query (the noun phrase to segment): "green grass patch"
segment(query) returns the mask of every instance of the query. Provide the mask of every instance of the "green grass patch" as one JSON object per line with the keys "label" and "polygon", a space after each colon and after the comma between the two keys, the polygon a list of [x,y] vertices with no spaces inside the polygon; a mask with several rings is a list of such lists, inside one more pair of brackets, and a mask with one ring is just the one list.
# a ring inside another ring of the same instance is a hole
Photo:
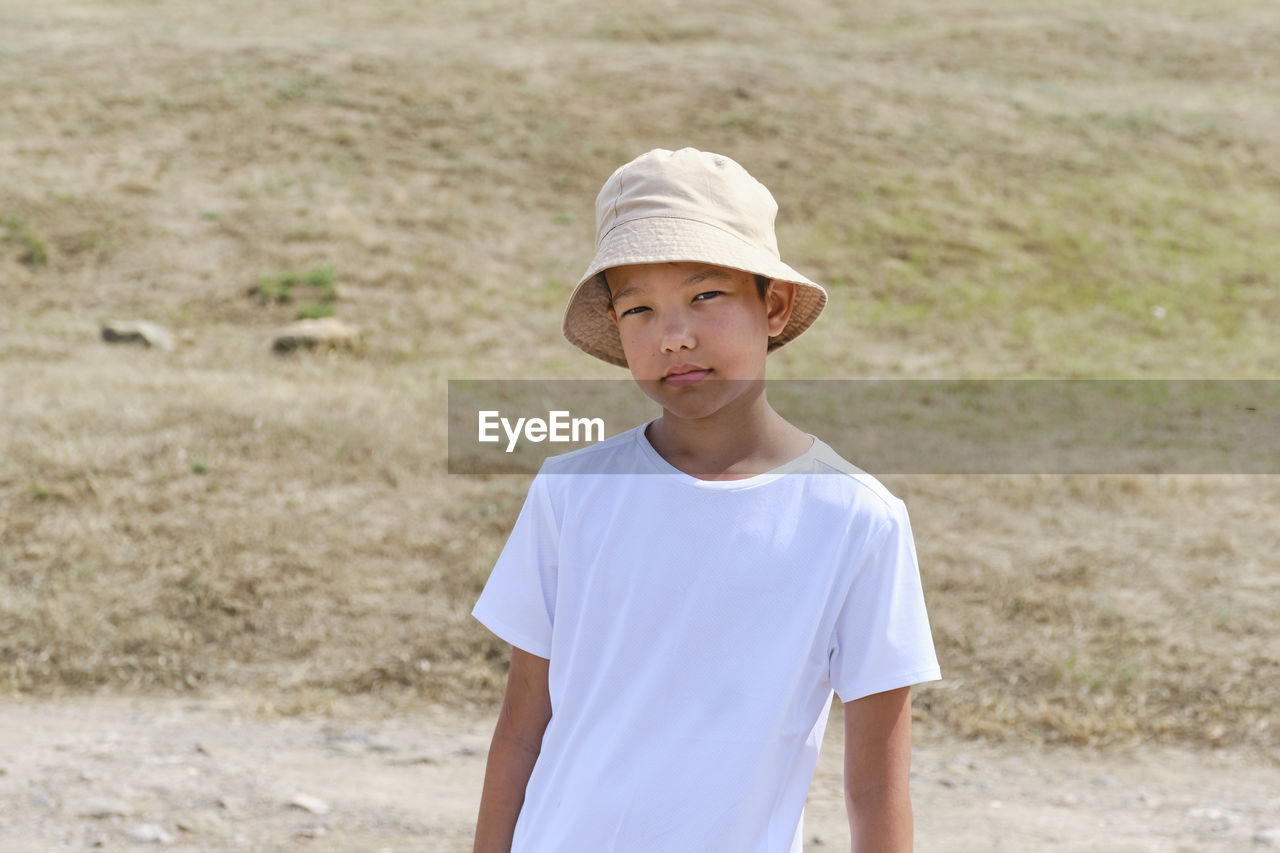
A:
{"label": "green grass patch", "polygon": [[293,303],[304,294],[307,298],[296,314],[301,319],[333,316],[336,310],[337,291],[335,270],[332,265],[325,264],[314,267],[306,272],[288,271],[276,274],[265,274],[259,277],[258,283],[249,291],[264,304],[280,304]]}
{"label": "green grass patch", "polygon": [[0,245],[13,245],[22,249],[18,261],[30,267],[38,267],[47,265],[49,257],[46,245],[30,228],[17,217],[11,215],[0,218]]}
{"label": "green grass patch", "polygon": [[313,301],[304,304],[300,307],[297,313],[298,319],[315,319],[334,316],[336,308],[333,302],[317,301]]}

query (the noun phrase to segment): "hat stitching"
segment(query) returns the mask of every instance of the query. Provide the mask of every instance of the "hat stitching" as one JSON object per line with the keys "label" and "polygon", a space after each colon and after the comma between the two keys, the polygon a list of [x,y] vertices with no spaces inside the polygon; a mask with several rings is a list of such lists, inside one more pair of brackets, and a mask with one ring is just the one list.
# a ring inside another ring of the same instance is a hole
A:
{"label": "hat stitching", "polygon": [[[737,240],[750,248],[762,249],[757,243],[747,240],[740,235],[719,226],[714,223],[695,218],[664,215],[650,215],[637,217],[616,223],[603,235],[597,245],[602,245],[606,237],[620,226],[651,219],[668,219],[692,222],[713,228]],[[766,253],[780,261],[780,253],[775,255],[765,247],[763,248]]]}
{"label": "hat stitching", "polygon": [[[618,174],[618,188],[613,201],[613,205],[612,218],[616,219],[618,214],[617,211],[618,203],[623,194],[623,188],[624,174]],[[605,234],[600,235],[596,242],[597,249],[601,246],[605,238],[614,228],[610,228]]]}

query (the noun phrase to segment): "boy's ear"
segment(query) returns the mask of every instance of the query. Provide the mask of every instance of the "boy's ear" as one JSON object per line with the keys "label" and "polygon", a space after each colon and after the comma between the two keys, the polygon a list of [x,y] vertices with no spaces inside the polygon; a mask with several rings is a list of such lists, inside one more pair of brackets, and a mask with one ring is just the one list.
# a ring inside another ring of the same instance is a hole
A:
{"label": "boy's ear", "polygon": [[613,306],[609,305],[607,309],[608,314],[611,320],[616,326],[618,322],[616,312]]}
{"label": "boy's ear", "polygon": [[787,324],[793,310],[797,287],[795,283],[776,280],[771,280],[765,294],[765,301],[767,313],[768,332],[771,337],[780,334]]}

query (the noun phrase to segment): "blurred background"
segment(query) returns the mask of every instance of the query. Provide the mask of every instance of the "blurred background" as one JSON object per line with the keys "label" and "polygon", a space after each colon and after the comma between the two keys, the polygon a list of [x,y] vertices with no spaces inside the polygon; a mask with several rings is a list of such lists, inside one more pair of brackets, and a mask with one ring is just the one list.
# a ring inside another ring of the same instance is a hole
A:
{"label": "blurred background", "polygon": [[[497,713],[508,650],[468,615],[521,504],[529,477],[445,474],[446,379],[626,378],[570,346],[559,333],[564,302],[592,253],[594,195],[614,168],[649,148],[692,146],[733,156],[773,191],[783,258],[828,289],[831,304],[810,333],[769,358],[773,378],[1277,378],[1280,364],[1280,8],[1271,2],[789,2],[633,3],[523,0],[339,2],[0,1],[0,690],[11,697],[252,695],[273,714],[323,713],[344,697],[368,697],[389,710],[434,705],[483,717]],[[1280,761],[1275,617],[1280,596],[1280,477],[1114,476],[886,476],[910,508],[944,681],[916,692],[916,722],[928,738],[1105,749],[1125,743],[1244,749]],[[282,354],[271,349],[280,329],[300,318],[330,317],[358,328],[358,338]],[[151,347],[103,342],[102,323],[147,320],[169,334]]]}

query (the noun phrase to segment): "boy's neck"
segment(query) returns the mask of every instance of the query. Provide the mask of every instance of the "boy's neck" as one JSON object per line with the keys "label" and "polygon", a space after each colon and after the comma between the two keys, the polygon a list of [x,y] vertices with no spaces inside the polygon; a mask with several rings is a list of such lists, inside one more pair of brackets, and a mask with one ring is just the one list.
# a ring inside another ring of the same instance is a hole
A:
{"label": "boy's neck", "polygon": [[705,480],[728,480],[741,479],[765,473],[799,457],[810,449],[814,440],[803,431],[788,422],[769,405],[762,389],[758,395],[740,407],[727,407],[707,417],[694,419],[681,418],[667,410],[646,430],[646,437],[651,445],[669,464],[690,475]]}

